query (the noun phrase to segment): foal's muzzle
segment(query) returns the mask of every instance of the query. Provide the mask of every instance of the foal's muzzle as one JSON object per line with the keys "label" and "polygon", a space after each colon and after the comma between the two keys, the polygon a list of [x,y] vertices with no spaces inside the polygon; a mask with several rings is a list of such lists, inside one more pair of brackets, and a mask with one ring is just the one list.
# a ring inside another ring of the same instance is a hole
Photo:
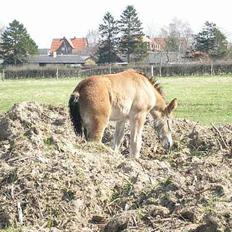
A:
{"label": "foal's muzzle", "polygon": [[168,150],[172,147],[173,143],[172,137],[170,134],[164,139],[163,144],[163,146],[165,150]]}
{"label": "foal's muzzle", "polygon": [[168,142],[164,145],[164,149],[167,150],[168,150],[172,147],[172,143]]}

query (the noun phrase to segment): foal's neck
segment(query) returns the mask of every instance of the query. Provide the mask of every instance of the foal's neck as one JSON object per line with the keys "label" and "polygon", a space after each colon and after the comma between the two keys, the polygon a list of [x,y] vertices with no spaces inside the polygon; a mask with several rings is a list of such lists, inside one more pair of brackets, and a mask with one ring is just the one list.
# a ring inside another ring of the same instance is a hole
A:
{"label": "foal's neck", "polygon": [[157,91],[155,91],[156,99],[156,104],[154,108],[155,111],[164,112],[164,111],[166,107],[166,103],[162,95]]}

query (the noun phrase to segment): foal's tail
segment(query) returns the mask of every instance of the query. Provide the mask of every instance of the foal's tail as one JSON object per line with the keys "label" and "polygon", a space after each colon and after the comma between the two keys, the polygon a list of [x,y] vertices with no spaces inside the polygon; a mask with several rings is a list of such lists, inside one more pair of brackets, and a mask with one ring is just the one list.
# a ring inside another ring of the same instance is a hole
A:
{"label": "foal's tail", "polygon": [[76,135],[78,135],[82,136],[82,119],[80,113],[79,102],[78,104],[79,97],[79,93],[77,92],[73,92],[70,97],[69,102],[69,109],[70,117],[74,127],[74,132],[75,130]]}

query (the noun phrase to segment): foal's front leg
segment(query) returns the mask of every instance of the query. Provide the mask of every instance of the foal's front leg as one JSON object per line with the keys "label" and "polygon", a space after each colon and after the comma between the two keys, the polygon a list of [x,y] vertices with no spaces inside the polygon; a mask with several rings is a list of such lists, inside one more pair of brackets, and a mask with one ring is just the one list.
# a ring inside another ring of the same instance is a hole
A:
{"label": "foal's front leg", "polygon": [[146,113],[139,113],[135,115],[136,116],[130,118],[131,135],[130,136],[130,156],[137,158],[139,158],[140,154],[141,147],[142,141],[142,133],[144,125],[146,118]]}
{"label": "foal's front leg", "polygon": [[114,132],[113,148],[116,151],[118,151],[123,139],[125,125],[125,121],[119,121],[116,123],[115,134]]}

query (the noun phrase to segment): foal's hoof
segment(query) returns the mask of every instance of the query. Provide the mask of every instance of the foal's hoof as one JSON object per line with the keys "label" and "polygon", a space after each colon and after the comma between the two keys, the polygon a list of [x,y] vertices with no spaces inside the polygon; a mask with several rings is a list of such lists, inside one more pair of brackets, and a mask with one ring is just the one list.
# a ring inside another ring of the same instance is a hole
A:
{"label": "foal's hoof", "polygon": [[127,158],[133,160],[139,160],[140,158],[140,156],[138,155],[134,156],[136,155],[128,155]]}

